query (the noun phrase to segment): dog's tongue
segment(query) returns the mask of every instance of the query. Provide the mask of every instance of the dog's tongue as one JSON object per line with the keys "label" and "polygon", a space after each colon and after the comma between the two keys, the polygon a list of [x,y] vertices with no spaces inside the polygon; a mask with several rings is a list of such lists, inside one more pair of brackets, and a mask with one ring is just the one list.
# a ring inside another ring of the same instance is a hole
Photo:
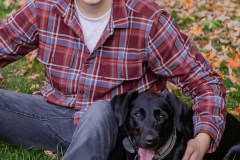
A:
{"label": "dog's tongue", "polygon": [[140,155],[140,160],[152,160],[154,156],[155,152],[152,150],[140,148],[138,150],[139,157]]}

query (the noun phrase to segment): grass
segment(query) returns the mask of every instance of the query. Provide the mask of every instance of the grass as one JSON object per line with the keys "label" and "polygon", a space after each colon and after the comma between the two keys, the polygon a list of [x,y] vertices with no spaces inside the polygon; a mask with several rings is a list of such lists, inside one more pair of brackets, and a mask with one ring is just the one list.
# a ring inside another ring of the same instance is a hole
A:
{"label": "grass", "polygon": [[[14,63],[9,65],[0,71],[0,73],[4,78],[3,84],[0,84],[0,88],[3,89],[15,90],[17,91],[31,94],[37,89],[32,86],[39,85],[41,88],[44,79],[42,70],[43,66],[36,60],[34,60],[32,68],[29,68],[26,62],[26,58],[22,58],[22,59]],[[42,150],[37,150],[32,148],[26,149],[9,145],[3,142],[0,142],[0,160],[49,160],[50,158],[45,155]],[[233,84],[229,79],[224,79],[224,84],[228,90],[232,87],[237,89],[237,92],[228,93],[226,98],[227,104],[227,109],[235,108],[236,106],[240,106],[240,85]],[[211,32],[215,29],[221,28],[221,23],[218,21],[205,21],[204,23],[206,27],[204,29],[205,32]],[[9,13],[17,6],[11,6],[6,9],[3,4],[4,0],[0,0],[0,19],[4,18]],[[194,20],[188,19],[183,19],[181,25],[180,23],[180,28],[185,28],[188,23],[193,23],[198,21],[197,16]],[[223,73],[227,76],[228,69],[223,61],[218,71]],[[213,43],[215,49],[221,48],[221,44],[219,42],[217,38]],[[28,79],[28,77],[36,73],[39,74],[40,78],[33,80]],[[180,18],[177,14],[177,12],[173,11],[172,15],[178,22]],[[234,70],[234,72],[240,80],[240,70]],[[20,68],[24,71],[23,75],[19,74],[18,72]],[[190,98],[182,97],[185,100],[191,103]],[[233,16],[232,18],[240,21],[240,17]],[[214,27],[210,30],[207,26],[211,24]],[[205,8],[199,8],[199,10],[205,10]],[[199,37],[200,39],[204,39],[204,37]],[[177,94],[181,96],[180,92]]]}
{"label": "grass", "polygon": [[[41,87],[43,84],[43,80],[42,65],[38,62],[35,60],[32,68],[27,68],[26,58],[23,58],[17,62],[10,65],[1,70],[0,71],[0,72],[4,78],[2,85],[0,83],[0,88],[2,89],[17,90],[17,91],[31,94],[34,90],[35,89],[29,89],[33,86],[31,85],[39,84]],[[9,145],[3,142],[0,142],[0,160],[52,160],[45,154],[44,154],[43,150],[39,150],[32,148],[25,149],[20,147]],[[3,4],[4,0],[0,0],[0,20],[4,18],[9,13],[14,9],[17,7],[15,6],[10,6],[10,7],[6,9]],[[18,74],[11,74],[10,72],[18,69],[21,68],[27,72],[22,76]],[[39,73],[41,75],[39,79],[35,80],[29,80],[28,77],[35,73]]]}
{"label": "grass", "polygon": [[0,160],[52,160],[46,156],[43,152],[32,148],[26,149],[9,145],[2,142],[0,144]]}

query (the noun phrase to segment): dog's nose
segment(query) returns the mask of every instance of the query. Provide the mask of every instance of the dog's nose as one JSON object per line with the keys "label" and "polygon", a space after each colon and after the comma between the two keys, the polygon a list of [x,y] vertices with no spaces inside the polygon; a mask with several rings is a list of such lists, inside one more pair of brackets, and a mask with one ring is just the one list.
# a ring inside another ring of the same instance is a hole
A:
{"label": "dog's nose", "polygon": [[145,138],[145,142],[150,145],[151,144],[155,143],[154,142],[154,137],[151,135],[147,135]]}

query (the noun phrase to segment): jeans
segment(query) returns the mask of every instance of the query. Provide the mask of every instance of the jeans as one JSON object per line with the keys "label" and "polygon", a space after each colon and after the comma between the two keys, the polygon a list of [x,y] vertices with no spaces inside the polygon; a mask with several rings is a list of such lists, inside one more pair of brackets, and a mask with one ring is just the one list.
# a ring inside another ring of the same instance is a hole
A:
{"label": "jeans", "polygon": [[109,154],[114,147],[116,142],[118,129],[116,120],[111,109],[110,103],[106,101],[96,101],[86,112],[83,117],[77,125],[73,124],[74,109],[55,105],[46,102],[42,96],[36,95],[31,95],[10,91],[0,90],[0,140],[4,141],[11,144],[24,147],[26,148],[31,147],[42,149],[47,149],[55,151],[59,148],[66,152],[62,160],[107,160]]}

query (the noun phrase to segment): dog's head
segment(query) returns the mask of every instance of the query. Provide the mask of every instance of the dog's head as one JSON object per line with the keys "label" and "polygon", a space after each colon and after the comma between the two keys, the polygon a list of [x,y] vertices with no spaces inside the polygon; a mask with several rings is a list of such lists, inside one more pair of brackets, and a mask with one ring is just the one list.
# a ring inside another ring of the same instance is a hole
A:
{"label": "dog's head", "polygon": [[160,147],[164,145],[175,128],[180,131],[182,128],[181,120],[183,116],[186,109],[186,105],[181,101],[173,94],[162,94],[158,95],[149,93],[143,93],[139,94],[133,91],[128,93],[116,96],[111,100],[112,107],[116,117],[118,121],[119,127],[124,126],[129,135],[133,138],[137,146],[141,148],[148,149],[155,149]]}

